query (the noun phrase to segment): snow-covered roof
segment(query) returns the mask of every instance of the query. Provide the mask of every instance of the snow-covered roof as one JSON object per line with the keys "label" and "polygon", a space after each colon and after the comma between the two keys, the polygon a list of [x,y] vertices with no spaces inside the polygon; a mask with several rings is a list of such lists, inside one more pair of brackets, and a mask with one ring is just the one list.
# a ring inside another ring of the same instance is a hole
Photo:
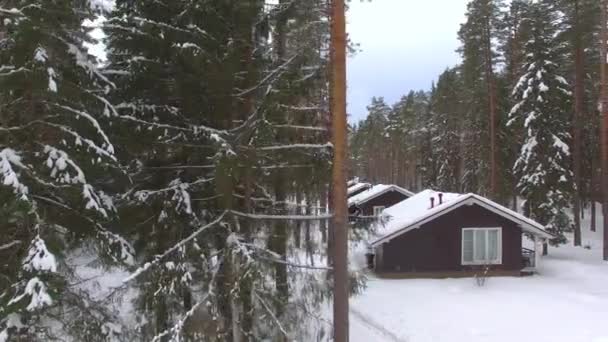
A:
{"label": "snow-covered roof", "polygon": [[359,191],[366,188],[370,188],[371,186],[371,184],[367,183],[356,183],[348,188],[347,191],[347,195],[351,196],[350,195]]}
{"label": "snow-covered roof", "polygon": [[387,185],[381,184],[379,185],[375,185],[367,190],[360,193],[348,199],[348,205],[358,205],[364,203],[385,193],[391,191],[396,191],[401,193],[409,197],[414,196],[412,192],[395,185]]}
{"label": "snow-covered roof", "polygon": [[[389,221],[380,226],[378,232],[378,237],[374,240],[370,242],[372,246],[381,243],[389,241],[395,237],[417,228],[441,215],[445,214],[463,205],[471,205],[476,204],[519,224],[525,232],[548,239],[555,237],[546,231],[542,225],[516,212],[488,199],[472,193],[466,194],[446,193],[442,193],[442,203],[439,205],[439,192],[431,190],[425,190],[383,211],[383,217]],[[431,208],[431,198],[434,198],[435,207]]]}
{"label": "snow-covered roof", "polygon": [[355,185],[359,183],[359,177],[355,177],[352,179],[347,181],[347,186],[350,187]]}

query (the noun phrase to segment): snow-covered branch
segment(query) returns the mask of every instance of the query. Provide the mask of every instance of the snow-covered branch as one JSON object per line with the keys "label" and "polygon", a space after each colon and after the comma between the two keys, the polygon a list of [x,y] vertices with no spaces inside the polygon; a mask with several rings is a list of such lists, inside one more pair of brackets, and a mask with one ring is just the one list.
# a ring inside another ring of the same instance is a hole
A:
{"label": "snow-covered branch", "polygon": [[41,122],[44,124],[58,129],[72,136],[75,140],[77,145],[84,143],[85,144],[99,155],[105,156],[113,161],[117,161],[116,157],[105,149],[99,146],[93,141],[87,138],[82,137],[82,136],[67,126],[63,125],[56,124],[48,122]]}
{"label": "snow-covered branch", "polygon": [[325,143],[327,144],[297,144],[281,145],[261,147],[257,148],[258,150],[269,151],[277,150],[300,149],[328,149],[333,148],[333,144],[329,143]]}
{"label": "snow-covered branch", "polygon": [[123,280],[123,283],[128,283],[135,279],[152,267],[157,265],[165,258],[172,253],[176,251],[180,248],[193,240],[199,235],[203,232],[213,227],[222,221],[225,216],[228,212],[224,211],[218,218],[206,225],[201,227],[194,232],[189,236],[179,242],[172,247],[168,249],[162,254],[157,256],[151,261],[146,263],[135,271],[128,277]]}
{"label": "snow-covered branch", "polygon": [[258,89],[267,82],[276,76],[282,73],[298,56],[297,54],[290,58],[281,65],[267,75],[266,77],[261,80],[254,86],[248,89],[242,91],[236,94],[236,96],[240,97],[248,94]]}
{"label": "snow-covered branch", "polygon": [[289,335],[284,328],[281,323],[277,318],[268,305],[264,300],[258,293],[256,290],[254,293],[257,299],[262,305],[267,312],[275,323],[284,336],[288,339],[289,339]]}
{"label": "snow-covered branch", "polygon": [[79,117],[83,118],[90,122],[96,130],[98,134],[102,137],[106,145],[104,146],[107,151],[112,154],[114,153],[114,148],[108,137],[101,127],[99,123],[91,114],[66,106],[55,103],[49,103],[52,105],[57,107],[68,111],[74,114]]}
{"label": "snow-covered branch", "polygon": [[13,166],[16,166],[27,171],[28,168],[21,162],[21,158],[17,152],[9,148],[5,148],[0,151],[0,179],[3,185],[12,187],[14,192],[21,195],[21,199],[26,200],[29,191],[27,186],[20,181],[18,173],[15,170]]}
{"label": "snow-covered branch", "polygon": [[[24,72],[31,72],[31,70],[27,68],[22,67],[15,69],[10,69],[8,68],[5,70],[9,70],[6,72],[2,72],[0,73],[0,77],[4,77],[12,75],[17,73]],[[0,71],[3,71],[1,68]]]}
{"label": "snow-covered branch", "polygon": [[2,245],[0,245],[0,251],[6,250],[15,246],[22,244],[22,241],[18,240],[14,240],[10,242]]}
{"label": "snow-covered branch", "polygon": [[314,126],[310,126],[292,125],[285,124],[283,125],[273,125],[273,127],[280,128],[287,128],[299,130],[319,131],[325,132],[326,130],[327,132],[327,128]]}
{"label": "snow-covered branch", "polygon": [[263,220],[283,220],[306,221],[312,221],[329,220],[334,216],[330,214],[324,215],[275,215],[255,214],[251,214],[233,210],[229,211],[235,215],[241,217],[252,219]]}

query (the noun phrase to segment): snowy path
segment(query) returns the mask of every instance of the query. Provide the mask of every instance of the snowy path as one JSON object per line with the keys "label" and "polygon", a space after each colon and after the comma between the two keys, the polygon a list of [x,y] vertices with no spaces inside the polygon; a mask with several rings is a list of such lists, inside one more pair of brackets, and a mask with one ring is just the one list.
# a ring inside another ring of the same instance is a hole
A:
{"label": "snowy path", "polygon": [[351,308],[350,312],[351,316],[355,318],[359,322],[363,324],[368,328],[369,328],[374,332],[383,337],[385,342],[407,342],[406,340],[399,337],[385,328],[380,324],[376,322],[368,316],[362,313],[358,309]]}

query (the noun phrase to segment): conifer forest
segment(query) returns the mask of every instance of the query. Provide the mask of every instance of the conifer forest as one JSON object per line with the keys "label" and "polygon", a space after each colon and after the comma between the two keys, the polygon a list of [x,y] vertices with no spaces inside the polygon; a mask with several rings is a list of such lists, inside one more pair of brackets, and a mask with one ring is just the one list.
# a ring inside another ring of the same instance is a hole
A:
{"label": "conifer forest", "polygon": [[[601,230],[595,219],[605,216],[593,203],[605,201],[608,184],[608,129],[601,124],[608,108],[607,27],[608,0],[471,0],[459,33],[461,63],[445,70],[429,89],[403,90],[404,95],[398,103],[386,103],[381,93],[370,102],[366,119],[348,124],[345,165],[336,165],[334,136],[338,134],[332,123],[335,55],[332,51],[332,5],[339,0],[0,0],[0,342],[19,341],[163,342],[218,341],[240,342],[337,341],[332,316],[334,287],[344,286],[351,297],[364,294],[371,275],[351,254],[365,245],[370,233],[369,220],[348,218],[348,277],[334,277],[335,222],[334,203],[343,200],[347,179],[356,178],[374,184],[395,184],[415,193],[427,189],[457,193],[477,193],[530,217],[554,235],[550,246],[581,245],[581,216],[593,215],[591,230]],[[103,56],[88,50],[94,44],[103,44]],[[348,176],[336,181],[335,168],[344,168]],[[356,41],[348,40],[347,52],[356,54]],[[92,30],[103,31],[103,38],[93,38]]]}

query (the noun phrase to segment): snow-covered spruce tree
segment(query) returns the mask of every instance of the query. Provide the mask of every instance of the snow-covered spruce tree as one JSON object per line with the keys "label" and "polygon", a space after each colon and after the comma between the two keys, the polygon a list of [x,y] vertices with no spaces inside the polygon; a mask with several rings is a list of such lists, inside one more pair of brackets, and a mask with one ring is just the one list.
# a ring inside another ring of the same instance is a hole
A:
{"label": "snow-covered spruce tree", "polygon": [[570,166],[570,151],[569,146],[570,136],[568,129],[571,94],[568,83],[559,73],[559,55],[556,51],[554,42],[556,14],[549,1],[540,1],[531,5],[525,19],[530,28],[530,38],[525,45],[525,61],[522,75],[513,92],[514,97],[517,101],[510,114],[509,125],[521,125],[524,129],[524,139],[520,154],[513,169],[519,180],[517,186],[531,217],[544,225],[557,236],[553,243],[561,243],[565,241],[563,232],[570,228],[570,220],[564,210],[569,206],[572,189],[572,174]]}
{"label": "snow-covered spruce tree", "polygon": [[[220,269],[224,269],[226,254],[217,244],[224,245],[230,234],[226,211],[230,206],[232,189],[224,177],[230,177],[235,153],[228,141],[232,120],[241,119],[233,116],[235,104],[231,99],[240,57],[233,46],[229,29],[223,21],[229,14],[230,8],[224,9],[194,1],[176,1],[164,3],[156,1],[117,1],[114,12],[109,16],[104,28],[107,35],[108,64],[104,71],[118,87],[111,94],[114,114],[121,120],[121,129],[113,132],[123,139],[124,160],[130,160],[129,172],[132,183],[126,196],[118,204],[123,227],[133,227],[124,233],[133,241],[139,260],[151,262],[135,273],[130,283],[139,290],[137,300],[137,333],[144,340],[165,340],[182,335],[195,339],[198,334],[219,339],[228,329],[219,311],[218,298],[226,299],[231,288],[223,285],[216,289],[214,282]],[[209,323],[196,326],[186,324],[189,316]]]}
{"label": "snow-covered spruce tree", "polygon": [[84,242],[94,241],[96,251],[119,262],[130,262],[130,247],[109,229],[115,210],[109,192],[117,161],[113,145],[106,132],[112,113],[107,110],[105,94],[113,85],[96,69],[96,61],[88,55],[82,44],[88,39],[82,21],[93,16],[89,1],[9,1],[0,2],[0,232],[0,256],[3,260],[0,269],[0,341],[14,340],[45,341],[68,338],[91,341],[120,339],[117,333],[121,325],[114,314],[95,301],[79,287],[81,280],[67,259],[73,248]]}
{"label": "snow-covered spruce tree", "polygon": [[[117,85],[113,98],[113,112],[124,122],[125,158],[134,160],[130,170],[134,186],[119,204],[125,226],[135,227],[130,233],[143,264],[129,279],[140,291],[140,336],[158,341],[179,339],[206,341],[307,339],[310,323],[329,292],[324,265],[324,247],[319,234],[312,234],[308,252],[322,269],[315,269],[294,242],[295,221],[292,212],[301,203],[293,203],[294,193],[309,185],[308,192],[324,182],[322,175],[327,175],[330,155],[323,118],[325,114],[327,49],[326,40],[327,23],[323,1],[280,2],[278,6],[265,6],[263,1],[249,0],[221,4],[203,1],[160,2],[154,1],[118,1],[115,12],[107,23],[109,63],[105,71]],[[271,45],[268,35],[270,31],[277,33]],[[315,196],[306,196],[307,207]],[[314,219],[296,215],[295,219]]]}

